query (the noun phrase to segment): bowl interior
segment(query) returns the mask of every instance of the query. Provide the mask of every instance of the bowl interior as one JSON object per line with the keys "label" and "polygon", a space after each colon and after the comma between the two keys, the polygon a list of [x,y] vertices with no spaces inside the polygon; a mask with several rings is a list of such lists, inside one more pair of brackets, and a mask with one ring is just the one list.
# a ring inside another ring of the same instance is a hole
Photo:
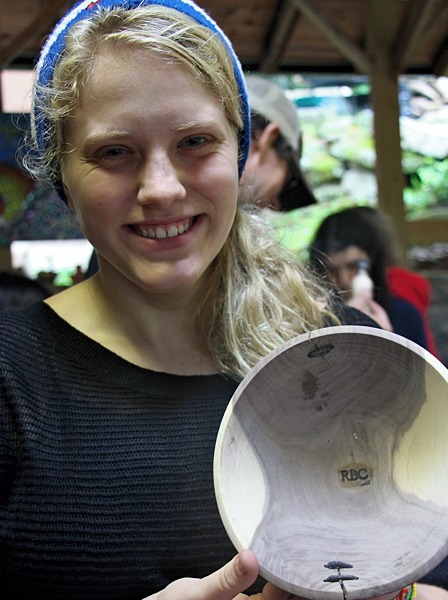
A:
{"label": "bowl interior", "polygon": [[216,495],[222,520],[236,549],[251,548],[257,555],[262,576],[290,592],[313,599],[341,599],[343,585],[349,598],[368,598],[396,590],[418,579],[441,561],[448,552],[448,382],[448,372],[442,364],[418,346],[394,334],[370,328],[341,326],[323,329],[298,337],[271,354],[252,370],[237,389],[225,413],[217,439],[214,470]]}

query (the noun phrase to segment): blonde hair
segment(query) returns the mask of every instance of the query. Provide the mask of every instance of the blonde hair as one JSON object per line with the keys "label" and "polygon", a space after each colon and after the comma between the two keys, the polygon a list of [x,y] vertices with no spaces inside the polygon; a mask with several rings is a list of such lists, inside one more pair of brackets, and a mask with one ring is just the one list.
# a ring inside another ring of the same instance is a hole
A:
{"label": "blonde hair", "polygon": [[294,256],[280,244],[258,210],[247,205],[240,205],[230,234],[211,270],[207,287],[208,292],[197,309],[196,317],[207,347],[221,371],[236,379],[244,377],[264,356],[284,342],[296,336],[323,326],[326,317],[334,324],[339,324],[338,318],[323,306],[330,306],[332,293],[304,266],[299,264]]}
{"label": "blonde hair", "polygon": [[[107,47],[120,45],[148,50],[168,60],[180,62],[218,99],[236,132],[243,127],[240,96],[231,58],[219,36],[179,11],[156,5],[147,5],[129,10],[122,7],[99,9],[88,19],[84,19],[73,25],[68,32],[64,49],[55,67],[50,83],[45,86],[36,83],[33,92],[33,106],[32,113],[39,122],[35,123],[27,142],[22,162],[34,178],[54,185],[62,180],[63,159],[65,150],[65,124],[78,104],[82,90],[94,73],[96,61],[100,50]],[[42,144],[37,131],[45,130],[45,152],[41,151]]]}
{"label": "blonde hair", "polygon": [[[328,303],[328,291],[303,267],[298,266],[293,258],[280,245],[255,208],[240,205],[228,239],[209,270],[207,293],[202,299],[195,316],[200,333],[200,342],[210,354],[220,371],[235,379],[241,379],[263,357],[279,345],[295,336],[322,326],[324,317],[319,302]],[[77,105],[83,88],[94,71],[96,56],[106,45],[119,44],[147,49],[169,60],[181,61],[221,103],[229,120],[237,133],[243,127],[242,106],[232,63],[228,53],[218,36],[178,11],[154,5],[128,10],[117,8],[100,10],[90,19],[81,21],[72,27],[50,84],[36,89],[34,99],[39,105],[35,111],[49,126],[46,131],[46,153],[28,160],[27,166],[34,175],[52,182],[61,181],[65,146],[65,123]]]}

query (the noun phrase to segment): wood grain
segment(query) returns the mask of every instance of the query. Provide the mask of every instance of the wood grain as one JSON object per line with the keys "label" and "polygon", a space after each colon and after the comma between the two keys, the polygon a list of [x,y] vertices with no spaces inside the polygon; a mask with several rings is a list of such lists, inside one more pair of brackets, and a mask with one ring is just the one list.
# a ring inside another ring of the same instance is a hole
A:
{"label": "wood grain", "polygon": [[[215,488],[220,513],[231,540],[238,549],[248,547],[256,551],[263,577],[292,593],[314,599],[338,600],[342,598],[340,575],[354,577],[344,583],[349,598],[368,598],[398,589],[419,578],[442,560],[448,552],[448,370],[425,350],[397,335],[375,329],[343,326],[319,330],[292,340],[264,359],[243,381],[232,398],[221,425],[217,440],[215,458]],[[352,568],[327,568],[335,561],[348,563]],[[330,576],[336,576],[336,583],[324,581]]]}

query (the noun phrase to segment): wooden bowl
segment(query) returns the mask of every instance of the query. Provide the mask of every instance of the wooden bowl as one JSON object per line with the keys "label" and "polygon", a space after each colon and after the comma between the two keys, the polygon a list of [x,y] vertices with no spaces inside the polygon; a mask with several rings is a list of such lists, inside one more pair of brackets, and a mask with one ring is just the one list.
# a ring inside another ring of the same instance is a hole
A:
{"label": "wooden bowl", "polygon": [[240,384],[227,408],[217,438],[214,467],[216,497],[224,525],[236,549],[250,548],[257,554],[262,577],[292,593],[312,599],[341,600],[344,592],[347,598],[362,599],[389,593],[421,578],[448,554],[448,371],[438,360],[417,345],[397,335],[382,330],[358,326],[340,326],[322,329],[302,335],[283,345],[260,362]]}

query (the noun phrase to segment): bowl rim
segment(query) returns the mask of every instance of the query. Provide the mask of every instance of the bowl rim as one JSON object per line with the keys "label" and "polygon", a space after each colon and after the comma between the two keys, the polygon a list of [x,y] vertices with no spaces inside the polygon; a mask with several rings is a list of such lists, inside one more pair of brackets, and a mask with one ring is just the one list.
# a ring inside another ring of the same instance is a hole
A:
{"label": "bowl rim", "polygon": [[[351,334],[372,335],[383,339],[387,342],[398,344],[414,353],[439,374],[448,385],[448,370],[442,362],[428,351],[414,342],[395,333],[378,328],[361,325],[337,325],[329,327],[325,327],[301,334],[282,344],[268,354],[253,367],[240,383],[233,394],[227,406],[221,421],[216,439],[213,466],[213,471],[215,494],[219,512],[224,526],[232,542],[239,552],[246,547],[241,542],[228,517],[221,490],[222,466],[222,453],[227,428],[236,406],[245,390],[259,374],[263,369],[279,356],[290,349],[305,342],[316,341],[323,337],[330,338],[335,335]],[[372,586],[356,590],[357,597],[361,599],[388,593],[396,590],[397,579],[387,586],[383,586],[372,592]],[[312,599],[324,598],[331,600],[341,597],[341,590],[335,591],[322,592],[309,588],[305,597]],[[269,573],[260,563],[260,574],[267,579],[266,575],[271,575],[270,581],[275,584],[279,584],[275,574]],[[430,567],[425,572],[425,573],[438,564],[443,557],[432,560]],[[401,587],[413,583],[406,580]],[[448,551],[448,536],[444,549]],[[286,590],[292,593],[298,593],[293,590]],[[434,556],[438,555],[436,550]],[[305,595],[302,589],[301,594]]]}

